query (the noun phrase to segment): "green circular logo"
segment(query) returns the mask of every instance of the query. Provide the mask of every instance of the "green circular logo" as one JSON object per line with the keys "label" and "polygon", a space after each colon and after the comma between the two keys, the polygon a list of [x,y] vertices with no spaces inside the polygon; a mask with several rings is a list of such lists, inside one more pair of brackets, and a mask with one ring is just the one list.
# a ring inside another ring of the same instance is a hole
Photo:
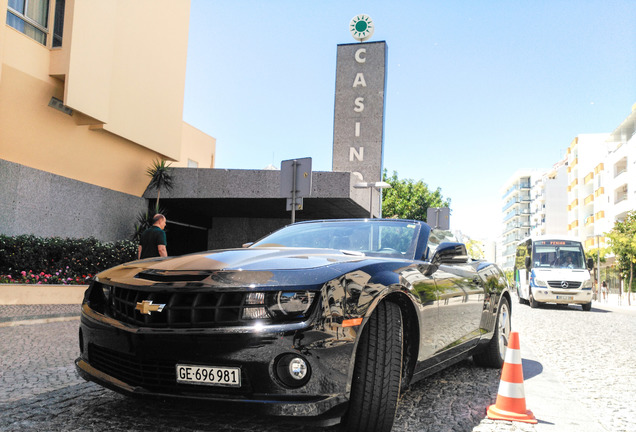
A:
{"label": "green circular logo", "polygon": [[368,40],[372,35],[374,31],[374,27],[372,19],[368,15],[360,14],[362,15],[357,15],[351,20],[350,25],[350,32],[355,39],[361,42]]}

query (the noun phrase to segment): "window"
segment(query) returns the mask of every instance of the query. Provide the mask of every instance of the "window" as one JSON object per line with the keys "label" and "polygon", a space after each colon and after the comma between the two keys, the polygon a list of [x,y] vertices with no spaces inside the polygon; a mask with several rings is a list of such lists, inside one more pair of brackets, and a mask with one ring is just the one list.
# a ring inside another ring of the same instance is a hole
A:
{"label": "window", "polygon": [[47,22],[48,24],[48,12],[49,0],[8,0],[7,23],[8,25],[22,32],[33,39],[46,46],[48,31]]}
{"label": "window", "polygon": [[57,0],[55,4],[54,20],[53,31],[53,36],[52,47],[62,47],[63,26],[64,22],[65,0]]}
{"label": "window", "polygon": [[186,165],[190,168],[198,168],[198,162],[194,161],[190,159],[188,159],[188,164]]}

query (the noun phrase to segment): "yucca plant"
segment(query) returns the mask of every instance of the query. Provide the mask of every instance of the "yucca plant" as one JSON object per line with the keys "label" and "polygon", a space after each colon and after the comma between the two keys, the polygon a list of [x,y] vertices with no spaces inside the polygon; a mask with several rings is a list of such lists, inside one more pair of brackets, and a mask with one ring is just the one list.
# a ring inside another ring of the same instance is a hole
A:
{"label": "yucca plant", "polygon": [[169,191],[174,187],[174,181],[170,166],[171,164],[162,159],[156,159],[146,171],[147,175],[151,177],[151,180],[148,187],[157,189],[157,198],[155,206],[155,213],[159,213],[159,204],[161,188]]}

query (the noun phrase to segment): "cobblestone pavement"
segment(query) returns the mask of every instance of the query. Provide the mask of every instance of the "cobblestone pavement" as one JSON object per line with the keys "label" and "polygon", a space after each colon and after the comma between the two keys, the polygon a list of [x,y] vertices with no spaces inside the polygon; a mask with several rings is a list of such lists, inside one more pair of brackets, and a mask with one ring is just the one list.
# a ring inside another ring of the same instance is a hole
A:
{"label": "cobblestone pavement", "polygon": [[[548,305],[538,309],[531,309],[527,306],[517,304],[513,309],[513,330],[520,332],[521,345],[528,344],[541,363],[559,378],[560,382],[576,399],[572,404],[579,404],[605,431],[636,431],[636,370],[634,366],[636,347],[634,340],[636,333],[636,308],[608,306],[602,303],[593,303],[592,312],[582,312],[580,307]],[[555,388],[554,392],[561,392],[561,388]]]}
{"label": "cobblestone pavement", "polygon": [[81,311],[80,305],[74,304],[70,304],[68,305],[0,305],[0,323],[14,321],[19,321],[39,319],[64,317],[79,316]]}
{"label": "cobblestone pavement", "polygon": [[[0,431],[143,431],[147,430],[228,431],[281,431],[334,432],[337,427],[319,427],[314,424],[264,416],[251,409],[177,401],[132,399],[83,381],[76,375],[73,361],[78,355],[78,321],[67,321],[0,328]],[[569,388],[578,397],[572,404],[583,404],[600,422],[607,431],[636,431],[636,413],[633,406],[636,384],[636,376],[632,364],[636,349],[631,342],[636,331],[636,312],[620,310],[608,312],[596,308],[585,314],[578,308],[550,308],[534,309],[514,303],[513,308],[513,329],[520,332],[522,348],[524,344],[531,346],[541,363],[561,377],[561,384]],[[500,371],[475,367],[469,359],[416,384],[402,396],[393,430],[399,432],[538,432],[541,426],[484,419],[486,407],[495,401],[499,383]],[[68,313],[62,305],[46,311],[50,315]],[[9,314],[3,305],[0,309],[0,319]],[[530,406],[539,419],[542,411]],[[560,431],[557,424],[552,430]]]}

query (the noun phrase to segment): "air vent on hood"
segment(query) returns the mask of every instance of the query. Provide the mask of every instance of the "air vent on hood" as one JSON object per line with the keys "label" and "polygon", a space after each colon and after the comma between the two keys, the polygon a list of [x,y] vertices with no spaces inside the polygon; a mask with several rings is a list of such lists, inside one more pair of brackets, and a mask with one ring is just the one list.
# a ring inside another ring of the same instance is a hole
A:
{"label": "air vent on hood", "polygon": [[198,282],[204,280],[209,276],[209,272],[188,271],[190,272],[177,271],[151,270],[147,270],[139,273],[134,277],[157,282]]}

